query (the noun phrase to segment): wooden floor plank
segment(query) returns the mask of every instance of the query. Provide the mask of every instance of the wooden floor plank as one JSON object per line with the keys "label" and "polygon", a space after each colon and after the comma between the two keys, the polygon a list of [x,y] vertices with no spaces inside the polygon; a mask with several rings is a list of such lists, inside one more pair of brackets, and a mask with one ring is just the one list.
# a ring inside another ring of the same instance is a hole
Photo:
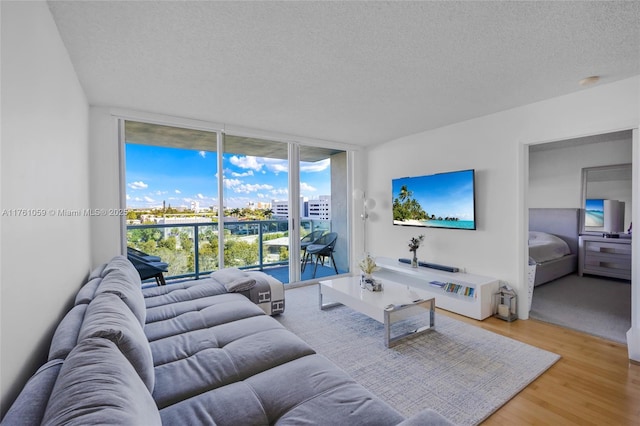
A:
{"label": "wooden floor plank", "polygon": [[489,318],[483,321],[477,321],[439,309],[438,312],[519,341],[559,354],[563,358],[481,424],[488,425],[640,425],[640,366],[629,362],[627,349],[625,345],[572,330],[535,320],[519,320],[509,323],[496,318]]}

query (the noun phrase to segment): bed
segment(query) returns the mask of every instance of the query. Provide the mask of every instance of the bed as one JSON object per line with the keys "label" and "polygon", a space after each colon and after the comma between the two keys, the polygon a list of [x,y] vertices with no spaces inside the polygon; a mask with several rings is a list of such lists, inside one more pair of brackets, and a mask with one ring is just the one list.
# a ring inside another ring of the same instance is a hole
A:
{"label": "bed", "polygon": [[536,265],[534,286],[540,285],[577,271],[579,223],[579,217],[580,209],[574,208],[530,208],[529,213],[529,262]]}

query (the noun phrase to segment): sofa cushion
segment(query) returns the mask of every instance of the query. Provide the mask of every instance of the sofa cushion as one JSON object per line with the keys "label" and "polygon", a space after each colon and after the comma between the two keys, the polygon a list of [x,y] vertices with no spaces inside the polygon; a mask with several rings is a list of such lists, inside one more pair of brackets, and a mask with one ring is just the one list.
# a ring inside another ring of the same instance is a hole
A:
{"label": "sofa cushion", "polygon": [[88,304],[92,300],[95,295],[97,289],[102,280],[102,277],[91,278],[86,284],[84,284],[81,288],[76,295],[74,305],[82,304]]}
{"label": "sofa cushion", "polygon": [[92,270],[89,275],[88,280],[91,280],[98,277],[102,278],[104,269],[106,268],[107,264],[108,263],[103,263]]}
{"label": "sofa cushion", "polygon": [[79,333],[83,323],[84,318],[88,305],[84,304],[80,304],[75,306],[66,314],[58,325],[54,334],[52,340],[49,350],[48,360],[60,359],[64,359],[78,342]]}
{"label": "sofa cushion", "polygon": [[146,318],[146,306],[141,291],[141,283],[139,275],[131,263],[125,256],[115,256],[104,269],[104,277],[96,292],[96,295],[102,293],[112,293],[118,295],[127,305],[138,319],[141,325],[144,325]]}
{"label": "sofa cushion", "polygon": [[161,365],[155,367],[156,381],[153,396],[159,408],[162,408],[203,392],[246,379],[256,374],[287,363],[291,361],[315,353],[310,346],[288,330],[283,328],[262,331],[238,339],[222,347],[205,348],[183,359]]}
{"label": "sofa cushion", "polygon": [[[237,382],[197,395],[159,410],[164,425],[178,425],[185,424],[183,419],[189,419],[189,426],[208,426],[212,425],[225,426],[248,425],[270,425],[268,419],[260,401],[249,385],[243,382]],[[308,418],[306,424],[310,424]]]}
{"label": "sofa cushion", "polygon": [[243,296],[238,294],[232,293],[162,306],[150,309],[148,316],[156,320],[145,325],[144,331],[149,341],[152,341],[190,331],[207,328],[241,319],[265,314],[262,310]]}
{"label": "sofa cushion", "polygon": [[211,348],[221,348],[238,339],[249,337],[257,333],[269,330],[278,330],[284,328],[280,323],[265,315],[259,315],[216,326],[183,333],[150,342],[154,365],[156,366],[187,358],[201,351]]}
{"label": "sofa cushion", "polygon": [[148,390],[131,365],[112,341],[100,338],[89,338],[81,341],[68,356],[63,365],[50,397],[44,416],[43,425],[84,425],[97,424],[144,425],[160,425],[161,421],[157,408]]}
{"label": "sofa cushion", "polygon": [[112,341],[118,348],[133,367],[147,387],[150,392],[154,389],[155,379],[153,367],[153,361],[150,347],[142,328],[133,314],[118,296],[110,293],[104,293],[97,295],[88,306],[78,340],[94,337],[100,337]]}
{"label": "sofa cushion", "polygon": [[2,423],[6,425],[17,426],[29,426],[41,424],[49,398],[63,363],[62,360],[56,359],[48,362],[39,368],[36,372],[27,382],[15,401],[2,419]]}
{"label": "sofa cushion", "polygon": [[227,425],[250,424],[299,425],[303,424],[326,425],[395,425],[404,420],[402,415],[354,381],[342,370],[320,355],[309,355],[278,366],[253,376],[241,382],[231,384],[196,395],[160,410],[163,424],[180,424],[189,419],[189,425]]}
{"label": "sofa cushion", "polygon": [[298,425],[311,417],[315,424],[328,425],[340,424],[347,425],[393,425],[403,421],[403,416],[390,406],[357,383],[345,372],[321,355],[310,355],[250,377],[246,381],[261,401],[271,424]]}
{"label": "sofa cushion", "polygon": [[191,283],[180,283],[162,286],[158,286],[143,288],[142,291],[147,309],[163,305],[223,294],[227,293],[225,286],[213,280],[207,279],[195,281]]}

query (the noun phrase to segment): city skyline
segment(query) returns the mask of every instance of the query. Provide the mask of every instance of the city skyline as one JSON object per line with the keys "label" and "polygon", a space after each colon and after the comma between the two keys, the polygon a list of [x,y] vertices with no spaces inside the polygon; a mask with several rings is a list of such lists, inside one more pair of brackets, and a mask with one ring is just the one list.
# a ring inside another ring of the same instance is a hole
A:
{"label": "city skyline", "polygon": [[[126,208],[161,208],[164,201],[167,207],[190,207],[192,201],[197,201],[201,208],[216,207],[218,203],[217,166],[217,153],[214,152],[125,143],[126,161],[125,177],[126,183]],[[288,200],[288,164],[285,160],[226,153],[223,155],[224,185],[224,204],[226,208],[246,208],[252,203],[270,203],[274,200]],[[314,163],[300,162],[300,196],[310,199],[316,199],[323,195],[330,195],[330,160],[326,159]]]}

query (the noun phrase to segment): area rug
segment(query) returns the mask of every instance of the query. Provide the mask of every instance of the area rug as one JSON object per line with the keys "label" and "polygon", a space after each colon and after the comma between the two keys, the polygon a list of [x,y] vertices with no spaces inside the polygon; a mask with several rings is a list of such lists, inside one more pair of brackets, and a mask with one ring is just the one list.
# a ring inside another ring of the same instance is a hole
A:
{"label": "area rug", "polygon": [[287,289],[285,294],[286,306],[285,312],[276,318],[287,328],[303,339],[319,353],[327,357],[353,377],[358,382],[392,406],[407,418],[426,408],[433,409],[458,425],[475,425],[480,423],[555,363],[560,356],[436,313],[436,328],[423,335],[408,339],[390,349],[385,347],[383,340],[384,326],[376,321],[345,306],[339,306],[322,311],[318,305],[318,285]]}
{"label": "area rug", "polygon": [[626,345],[626,333],[631,327],[631,284],[626,281],[585,276],[581,277],[572,274],[534,288],[530,317],[536,319],[587,333]]}

